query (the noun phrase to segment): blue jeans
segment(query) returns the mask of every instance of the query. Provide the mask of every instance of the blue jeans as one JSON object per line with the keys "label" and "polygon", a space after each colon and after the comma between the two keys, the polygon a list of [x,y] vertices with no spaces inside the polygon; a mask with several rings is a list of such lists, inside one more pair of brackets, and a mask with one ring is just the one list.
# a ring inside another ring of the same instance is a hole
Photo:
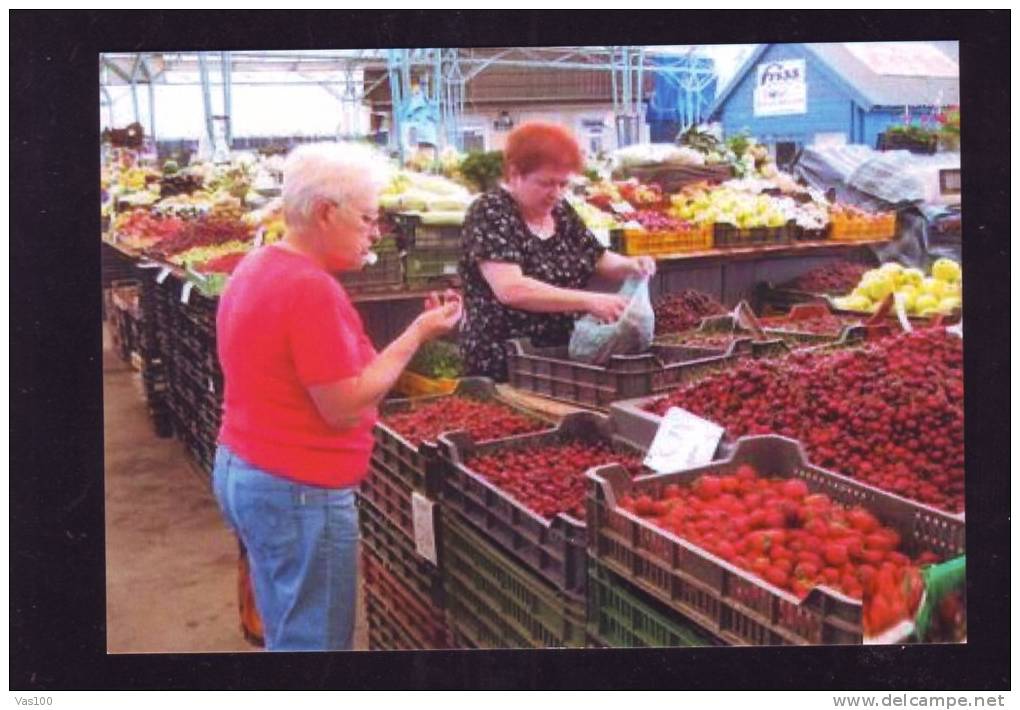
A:
{"label": "blue jeans", "polygon": [[349,650],[352,645],[356,602],[358,522],[354,488],[329,489],[305,485],[265,472],[243,461],[225,445],[217,448],[213,476],[214,492],[224,516],[240,537],[248,552],[251,578],[257,608],[262,619],[267,649],[272,651],[293,650]]}

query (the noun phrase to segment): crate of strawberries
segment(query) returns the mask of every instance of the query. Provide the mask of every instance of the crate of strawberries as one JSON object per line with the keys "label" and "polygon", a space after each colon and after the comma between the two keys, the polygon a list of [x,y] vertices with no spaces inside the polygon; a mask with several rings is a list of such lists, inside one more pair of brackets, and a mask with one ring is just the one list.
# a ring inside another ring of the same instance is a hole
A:
{"label": "crate of strawberries", "polygon": [[443,462],[440,501],[556,587],[577,596],[585,594],[587,572],[585,512],[585,470],[610,462],[620,463],[632,476],[642,471],[643,455],[608,417],[590,412],[568,414],[555,430],[484,443],[465,432],[444,433],[438,441]]}
{"label": "crate of strawberries", "polygon": [[636,478],[617,465],[589,471],[588,523],[590,557],[630,581],[638,588],[729,643],[739,645],[862,644],[917,612],[924,589],[921,567],[964,553],[964,522],[953,516],[916,505],[812,465],[797,442],[776,435],[742,438],[729,459],[684,471]]}

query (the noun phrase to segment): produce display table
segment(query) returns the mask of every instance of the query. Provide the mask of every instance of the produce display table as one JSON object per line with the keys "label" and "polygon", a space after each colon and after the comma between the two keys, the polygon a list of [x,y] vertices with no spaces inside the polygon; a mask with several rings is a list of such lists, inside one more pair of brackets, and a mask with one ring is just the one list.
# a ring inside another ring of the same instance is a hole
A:
{"label": "produce display table", "polygon": [[696,289],[710,295],[730,308],[745,299],[754,307],[755,285],[762,282],[782,283],[810,269],[840,260],[871,260],[871,247],[887,244],[888,240],[854,242],[836,242],[830,240],[817,242],[803,242],[786,245],[768,245],[739,248],[716,249],[659,257],[657,274],[651,285],[652,298],[688,288]]}

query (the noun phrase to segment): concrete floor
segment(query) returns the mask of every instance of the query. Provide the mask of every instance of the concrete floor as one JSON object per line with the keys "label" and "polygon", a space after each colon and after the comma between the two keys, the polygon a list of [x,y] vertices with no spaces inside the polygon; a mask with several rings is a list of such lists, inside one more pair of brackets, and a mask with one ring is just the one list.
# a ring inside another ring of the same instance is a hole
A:
{"label": "concrete floor", "polygon": [[[154,433],[146,408],[140,375],[113,352],[104,326],[104,397],[107,611],[107,651],[111,653],[249,652],[261,650],[246,641],[240,629],[237,596],[237,540],[223,521],[205,475],[192,465],[185,447],[175,439],[159,439]],[[355,649],[368,648],[363,603],[360,599],[355,632]]]}

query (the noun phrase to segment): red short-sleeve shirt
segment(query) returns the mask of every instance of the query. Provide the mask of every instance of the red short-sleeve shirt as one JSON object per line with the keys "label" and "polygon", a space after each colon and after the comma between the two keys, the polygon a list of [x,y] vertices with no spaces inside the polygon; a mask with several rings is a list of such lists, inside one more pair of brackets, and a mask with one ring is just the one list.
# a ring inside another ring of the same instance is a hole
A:
{"label": "red short-sleeve shirt", "polygon": [[225,381],[224,413],[219,439],[245,461],[263,470],[304,483],[331,488],[355,485],[365,476],[373,443],[372,430],[378,414],[366,411],[357,427],[341,432],[331,429],[318,412],[307,388],[357,376],[377,354],[364,332],[362,320],[338,280],[308,257],[271,245],[249,254],[236,268],[220,300],[217,318],[217,346]]}

